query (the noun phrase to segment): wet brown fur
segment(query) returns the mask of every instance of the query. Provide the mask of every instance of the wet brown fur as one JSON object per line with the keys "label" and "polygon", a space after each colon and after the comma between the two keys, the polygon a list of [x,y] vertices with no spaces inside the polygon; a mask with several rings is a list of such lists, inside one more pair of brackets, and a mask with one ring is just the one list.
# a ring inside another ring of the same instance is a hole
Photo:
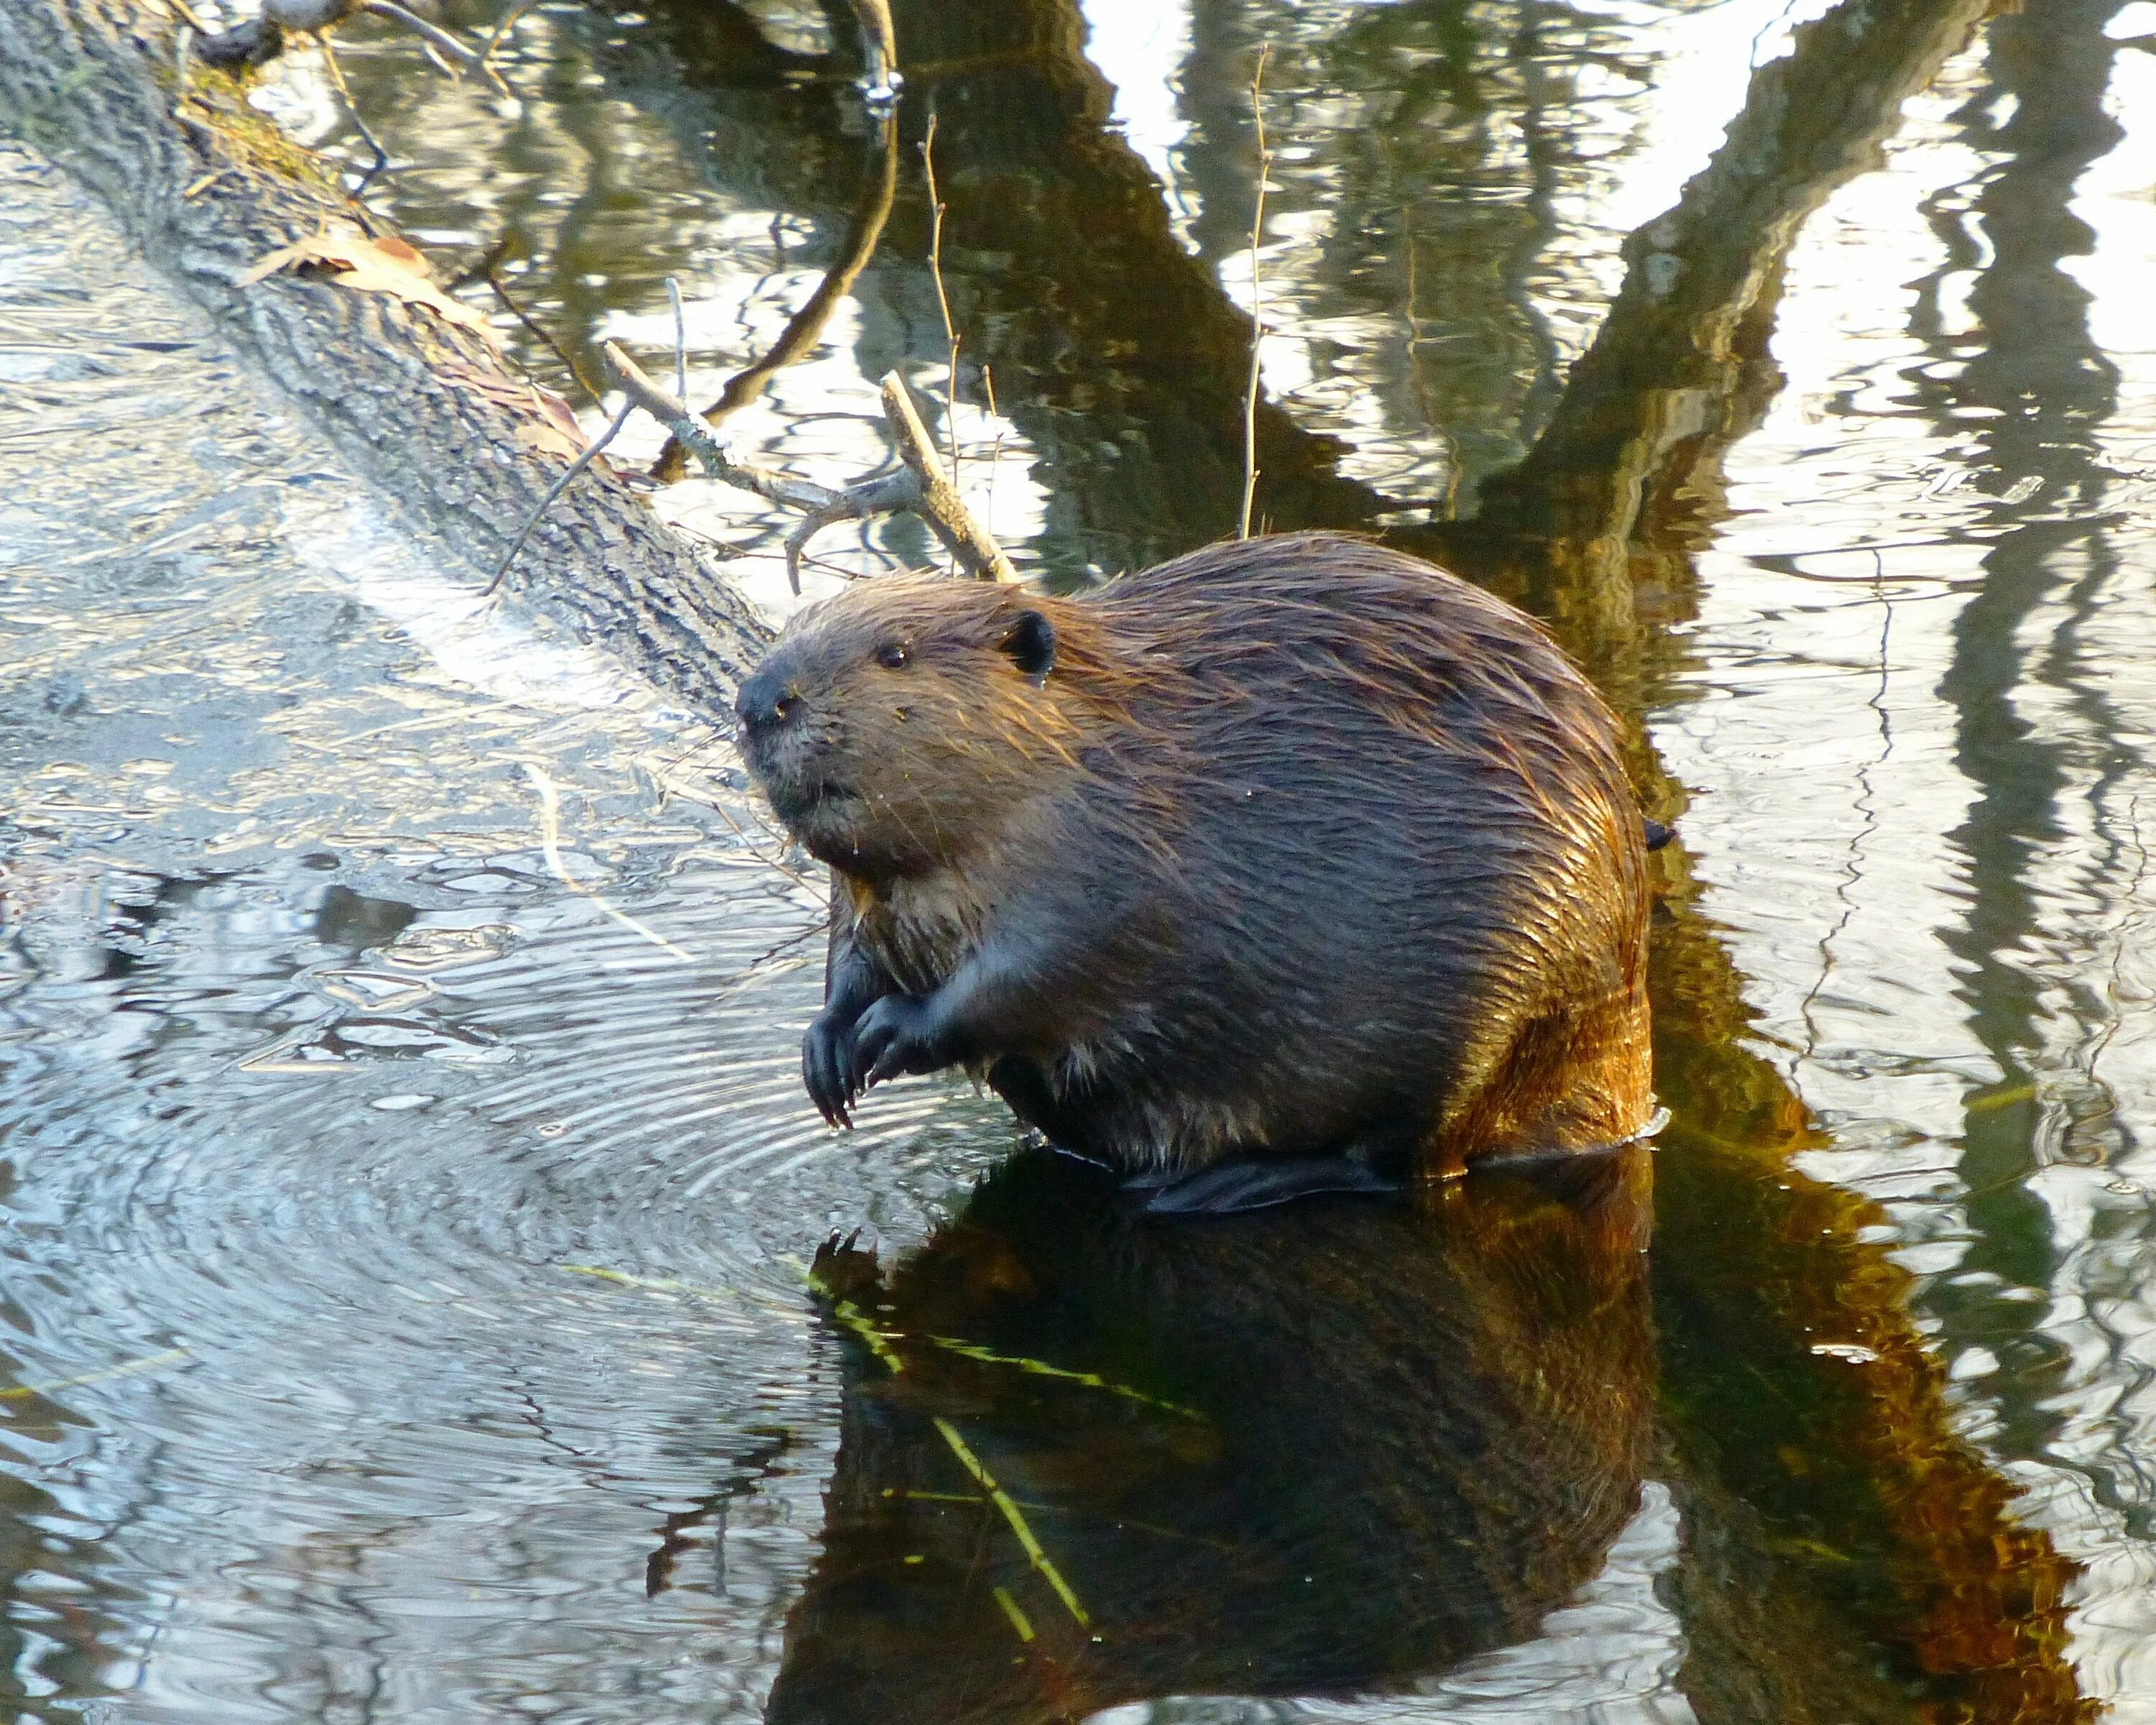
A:
{"label": "wet brown fur", "polygon": [[[1447,1173],[1483,1154],[1604,1145],[1640,1132],[1651,1111],[1643,960],[1647,902],[1642,826],[1609,711],[1536,624],[1498,600],[1430,566],[1358,539],[1312,533],[1219,545],[1066,600],[937,577],[864,582],[797,618],[765,668],[793,704],[780,734],[748,737],[749,762],[782,818],[835,873],[829,1017],[845,1019],[891,992],[943,1007],[927,1063],[970,1063],[1029,1121],[1068,1146],[1133,1167],[1188,1170],[1226,1155],[1355,1151]],[[1054,662],[1042,675],[1022,662],[1038,640],[1029,613],[1053,626]]]}

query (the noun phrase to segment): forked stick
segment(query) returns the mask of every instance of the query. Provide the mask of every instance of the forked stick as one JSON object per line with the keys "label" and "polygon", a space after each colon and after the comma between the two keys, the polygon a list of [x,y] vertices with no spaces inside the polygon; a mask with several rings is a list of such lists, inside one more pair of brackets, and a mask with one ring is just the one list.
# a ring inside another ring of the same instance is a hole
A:
{"label": "forked stick", "polygon": [[1006,554],[965,506],[943,469],[902,377],[894,370],[881,381],[882,402],[904,465],[899,471],[843,488],[829,487],[771,469],[737,460],[701,418],[641,369],[618,344],[609,341],[601,348],[613,382],[624,398],[613,423],[558,480],[512,543],[489,585],[490,593],[499,583],[546,507],[619,430],[630,412],[639,408],[662,424],[710,477],[802,513],[803,519],[785,542],[789,583],[799,593],[799,559],[814,533],[839,521],[909,511],[923,519],[969,575],[986,581],[1015,582],[1018,577]]}

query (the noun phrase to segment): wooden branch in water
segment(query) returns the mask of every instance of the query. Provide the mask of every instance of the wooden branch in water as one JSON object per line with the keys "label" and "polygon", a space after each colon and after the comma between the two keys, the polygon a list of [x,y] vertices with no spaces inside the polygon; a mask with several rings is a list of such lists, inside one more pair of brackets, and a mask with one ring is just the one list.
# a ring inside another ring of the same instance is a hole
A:
{"label": "wooden branch in water", "polygon": [[917,511],[968,575],[979,579],[1013,583],[1019,578],[1004,552],[969,512],[945,471],[901,376],[894,369],[881,380],[880,393],[885,414],[898,441],[899,454],[918,480],[921,494]]}
{"label": "wooden branch in water", "polygon": [[907,511],[921,517],[970,576],[1011,583],[1019,578],[1007,556],[972,515],[947,479],[902,379],[894,372],[882,381],[883,405],[905,465],[900,472],[840,488],[829,487],[772,469],[738,461],[697,414],[648,376],[615,342],[602,348],[613,377],[630,405],[652,414],[698,462],[708,476],[803,514],[804,519],[785,542],[789,580],[798,594],[799,557],[814,533],[839,521]]}

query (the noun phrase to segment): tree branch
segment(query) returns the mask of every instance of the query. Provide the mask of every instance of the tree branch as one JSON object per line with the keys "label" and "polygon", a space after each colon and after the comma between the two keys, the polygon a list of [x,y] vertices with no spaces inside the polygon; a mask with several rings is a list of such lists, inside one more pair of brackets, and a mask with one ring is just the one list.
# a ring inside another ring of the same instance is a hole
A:
{"label": "tree branch", "polygon": [[921,498],[914,506],[968,575],[978,579],[1014,583],[1019,578],[1004,552],[971,515],[947,476],[901,376],[894,369],[881,379],[880,393],[885,414],[897,439],[900,455],[917,480]]}
{"label": "tree branch", "polygon": [[789,583],[799,593],[799,559],[813,534],[837,521],[906,511],[920,516],[969,574],[979,578],[1014,583],[1018,575],[1003,550],[971,515],[945,475],[902,380],[893,372],[882,381],[883,403],[905,465],[901,471],[837,489],[737,459],[701,417],[646,374],[615,342],[607,342],[601,350],[629,407],[639,408],[666,427],[672,439],[696,459],[707,476],[803,513],[804,519],[785,542]]}

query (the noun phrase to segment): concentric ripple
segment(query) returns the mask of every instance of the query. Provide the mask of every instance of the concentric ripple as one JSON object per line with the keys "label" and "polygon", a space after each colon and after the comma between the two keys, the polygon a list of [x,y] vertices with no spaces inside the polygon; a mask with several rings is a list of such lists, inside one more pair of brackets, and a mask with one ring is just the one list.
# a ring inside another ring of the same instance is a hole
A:
{"label": "concentric ripple", "polygon": [[130,1719],[346,1719],[380,1706],[411,1722],[550,1712],[551,1673],[573,1669],[578,1718],[647,1718],[654,1706],[752,1712],[768,1684],[778,1615],[809,1556],[835,1409],[800,1270],[826,1231],[858,1228],[903,1243],[1013,1137],[1006,1117],[960,1088],[917,1082],[875,1099],[850,1136],[825,1129],[799,1089],[798,1037],[820,990],[820,899],[732,789],[723,747],[603,664],[473,601],[392,532],[189,316],[127,281],[124,254],[100,218],[32,157],[1,156],[0,305],[35,390],[12,398],[5,435],[36,452],[38,484],[0,520],[7,718],[0,1141],[9,1187],[0,1284],[10,1388],[0,1393],[23,1679],[30,1712],[124,1689]]}

